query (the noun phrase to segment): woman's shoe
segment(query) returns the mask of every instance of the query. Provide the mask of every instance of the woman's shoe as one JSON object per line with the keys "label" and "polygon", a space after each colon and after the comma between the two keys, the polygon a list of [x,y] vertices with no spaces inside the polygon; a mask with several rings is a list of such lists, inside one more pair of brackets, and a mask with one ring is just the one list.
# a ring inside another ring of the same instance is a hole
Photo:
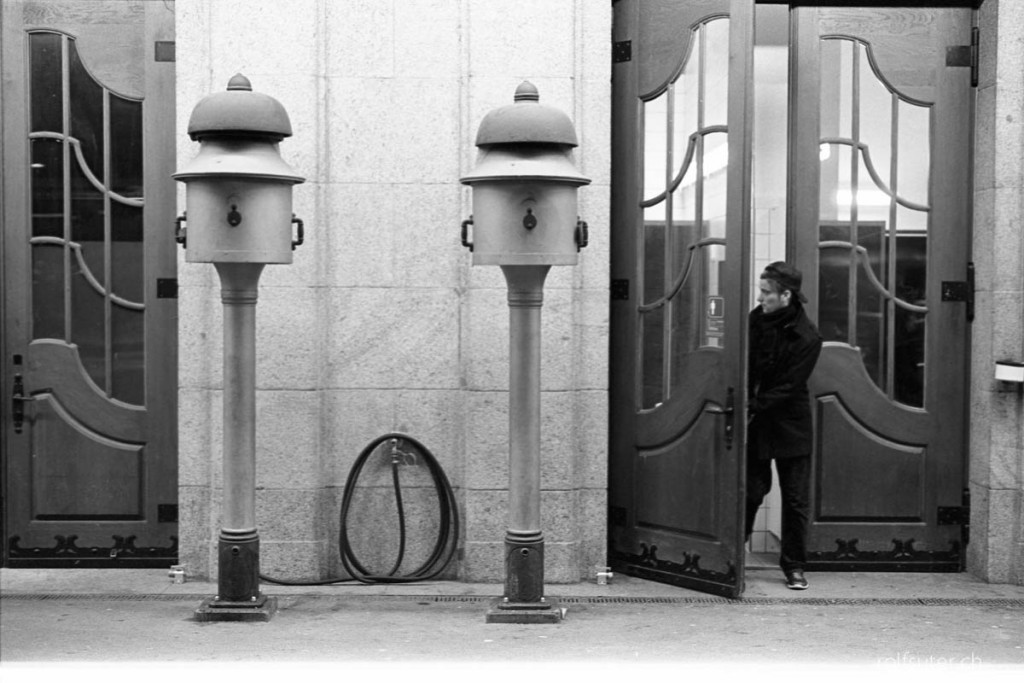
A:
{"label": "woman's shoe", "polygon": [[791,570],[786,572],[785,572],[787,588],[795,590],[805,590],[810,586],[806,579],[802,570]]}

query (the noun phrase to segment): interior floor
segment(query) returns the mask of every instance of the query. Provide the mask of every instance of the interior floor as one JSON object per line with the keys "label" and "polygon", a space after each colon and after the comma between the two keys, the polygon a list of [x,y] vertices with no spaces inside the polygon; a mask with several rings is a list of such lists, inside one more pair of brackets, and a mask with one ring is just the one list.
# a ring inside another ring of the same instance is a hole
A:
{"label": "interior floor", "polygon": [[779,566],[779,556],[778,552],[765,552],[761,551],[753,552],[748,550],[746,554],[745,567],[748,569],[777,569]]}

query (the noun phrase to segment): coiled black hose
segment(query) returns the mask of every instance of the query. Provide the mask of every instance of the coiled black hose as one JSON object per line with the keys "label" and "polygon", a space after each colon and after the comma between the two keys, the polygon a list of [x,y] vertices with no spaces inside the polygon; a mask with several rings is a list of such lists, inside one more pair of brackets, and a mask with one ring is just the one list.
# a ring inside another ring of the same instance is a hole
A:
{"label": "coiled black hose", "polygon": [[[459,535],[459,521],[457,505],[450,482],[433,454],[420,441],[401,433],[388,433],[373,440],[362,451],[352,466],[345,486],[340,512],[339,535],[339,549],[342,565],[351,577],[304,581],[279,579],[261,574],[259,578],[266,582],[283,585],[327,585],[355,581],[367,584],[390,583],[408,583],[432,579],[444,571],[455,554]],[[392,477],[399,523],[399,548],[394,564],[387,574],[376,575],[369,573],[355,555],[349,542],[347,518],[355,491],[355,485],[363,468],[378,447],[390,440]],[[409,443],[422,455],[430,473],[439,502],[439,522],[438,535],[432,552],[423,564],[406,575],[395,575],[404,560],[406,542],[406,529],[404,508],[399,477],[399,468],[403,458],[412,455],[400,449],[402,441]]]}

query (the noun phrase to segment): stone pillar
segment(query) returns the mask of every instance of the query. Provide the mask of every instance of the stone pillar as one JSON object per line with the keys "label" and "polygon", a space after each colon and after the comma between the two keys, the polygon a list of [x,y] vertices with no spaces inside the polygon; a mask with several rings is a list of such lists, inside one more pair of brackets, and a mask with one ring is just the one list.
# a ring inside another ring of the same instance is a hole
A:
{"label": "stone pillar", "polygon": [[976,316],[972,330],[972,363],[970,437],[970,466],[971,520],[968,571],[993,583],[1024,583],[1024,417],[1024,395],[1017,388],[994,380],[995,360],[1024,360],[1024,234],[1020,229],[1024,216],[1024,97],[1024,6],[1016,2],[985,0],[980,9],[980,69],[977,96],[973,257],[977,271]]}

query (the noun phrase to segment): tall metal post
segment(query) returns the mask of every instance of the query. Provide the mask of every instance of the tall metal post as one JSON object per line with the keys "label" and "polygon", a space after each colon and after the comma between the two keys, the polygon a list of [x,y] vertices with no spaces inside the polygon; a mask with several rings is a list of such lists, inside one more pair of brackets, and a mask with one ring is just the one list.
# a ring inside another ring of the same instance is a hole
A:
{"label": "tall metal post", "polygon": [[508,302],[510,318],[509,433],[509,523],[505,540],[506,564],[505,596],[499,609],[550,609],[544,597],[544,540],[541,528],[541,462],[540,441],[541,313],[543,302],[543,285],[551,266],[501,266],[508,286]]}
{"label": "tall metal post", "polygon": [[204,602],[196,613],[199,618],[260,620],[269,618],[276,609],[276,599],[261,594],[259,580],[259,540],[255,512],[256,463],[255,458],[255,318],[259,279],[265,264],[253,263],[214,263],[221,281],[221,296],[224,316],[223,385],[223,477],[222,524],[218,544],[218,594],[214,599]]}

